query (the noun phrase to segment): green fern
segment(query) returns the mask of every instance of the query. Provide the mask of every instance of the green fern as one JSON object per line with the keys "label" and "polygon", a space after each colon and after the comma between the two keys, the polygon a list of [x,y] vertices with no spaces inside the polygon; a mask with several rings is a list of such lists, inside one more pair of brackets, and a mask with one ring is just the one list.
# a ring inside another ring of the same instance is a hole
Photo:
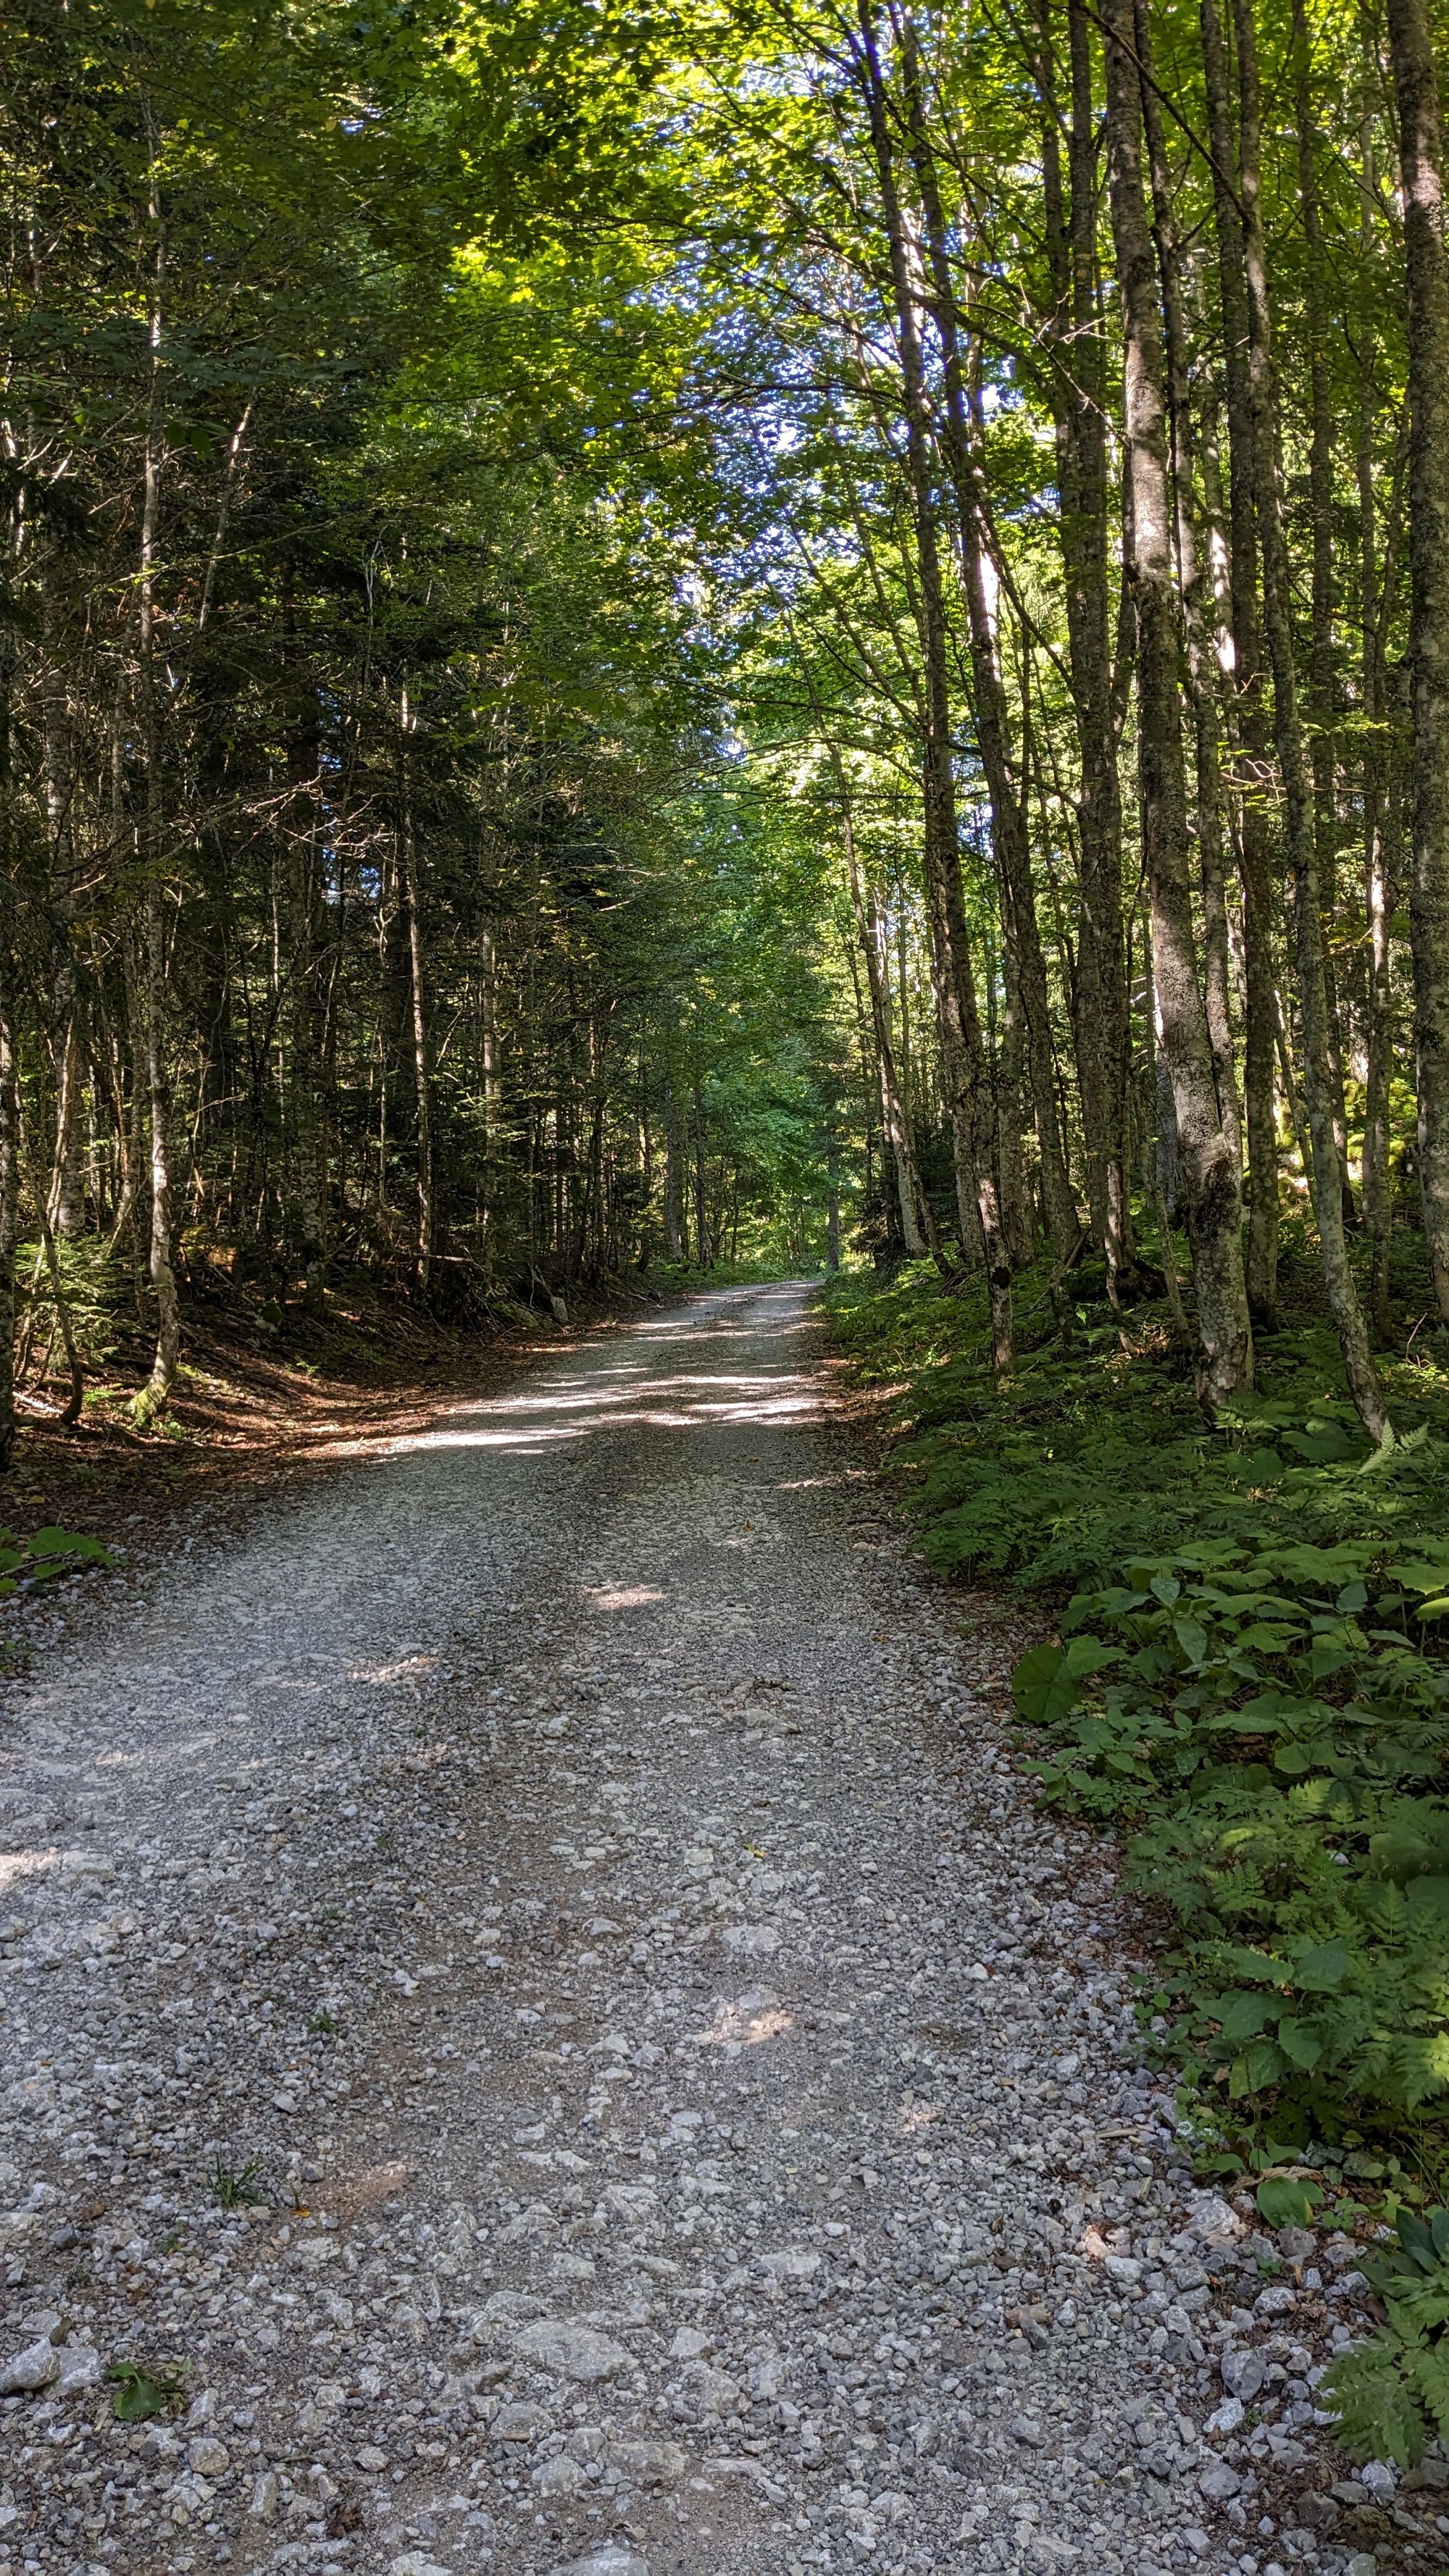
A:
{"label": "green fern", "polygon": [[1410,2383],[1402,2365],[1402,2348],[1385,2333],[1343,2355],[1327,2371],[1319,2389],[1320,2403],[1335,2416],[1339,2438],[1352,2457],[1393,2461],[1403,2468],[1416,2466],[1424,2454],[1427,2427],[1417,2390]]}

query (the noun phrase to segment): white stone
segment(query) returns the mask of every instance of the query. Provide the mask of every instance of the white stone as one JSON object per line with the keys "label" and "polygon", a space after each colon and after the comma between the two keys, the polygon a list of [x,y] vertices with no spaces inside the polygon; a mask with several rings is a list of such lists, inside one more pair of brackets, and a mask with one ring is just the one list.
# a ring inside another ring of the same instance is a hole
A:
{"label": "white stone", "polygon": [[780,1936],[776,1928],[769,1925],[745,1925],[728,1925],[720,1934],[722,1945],[731,1955],[739,1957],[769,1956],[778,1949]]}
{"label": "white stone", "polygon": [[0,2396],[38,2392],[51,2386],[60,2378],[62,2365],[59,2352],[46,2336],[14,2355],[10,2360],[0,2365]]}
{"label": "white stone", "polygon": [[1230,2394],[1249,2403],[1261,2391],[1266,2377],[1266,2364],[1261,2354],[1252,2348],[1225,2350],[1220,2365],[1221,2377]]}
{"label": "white stone", "polygon": [[511,2338],[514,2354],[541,2369],[588,2384],[606,2379],[628,2366],[629,2354],[608,2336],[593,2328],[561,2321],[542,2320],[519,2328]]}
{"label": "white stone", "polygon": [[[609,2544],[555,2571],[555,2576],[651,2576],[647,2562],[636,2553],[619,2544]],[[390,2576],[398,2576],[395,2568]]]}
{"label": "white stone", "polygon": [[1225,2461],[1214,2461],[1201,2472],[1198,2483],[1200,2492],[1208,2502],[1218,2504],[1226,2503],[1239,2493],[1242,2483],[1241,2476]]}
{"label": "white stone", "polygon": [[577,2493],[586,2481],[586,2472],[582,2464],[565,2453],[560,2453],[542,2463],[534,2473],[533,2482],[541,2494],[549,2498],[565,2498]]}
{"label": "white stone", "polygon": [[611,2441],[608,2446],[608,2459],[631,2484],[661,2486],[674,2485],[684,2476],[688,2459],[681,2446],[671,2441],[623,2438]]}

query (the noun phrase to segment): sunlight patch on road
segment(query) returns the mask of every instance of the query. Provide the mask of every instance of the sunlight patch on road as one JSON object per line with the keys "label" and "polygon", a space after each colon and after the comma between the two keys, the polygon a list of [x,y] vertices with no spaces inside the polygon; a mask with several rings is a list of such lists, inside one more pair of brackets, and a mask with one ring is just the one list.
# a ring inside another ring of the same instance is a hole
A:
{"label": "sunlight patch on road", "polygon": [[695,2045],[719,2047],[736,2054],[741,2048],[756,2046],[780,2036],[794,2026],[794,2015],[777,2007],[749,2010],[741,2004],[722,2001],[717,2005],[714,2022],[709,2029],[687,2035]]}

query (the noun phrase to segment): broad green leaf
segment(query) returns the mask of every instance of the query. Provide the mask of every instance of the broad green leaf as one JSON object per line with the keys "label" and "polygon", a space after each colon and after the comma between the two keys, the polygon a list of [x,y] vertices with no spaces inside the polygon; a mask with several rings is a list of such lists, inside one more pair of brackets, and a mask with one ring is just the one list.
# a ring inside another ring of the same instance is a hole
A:
{"label": "broad green leaf", "polygon": [[1321,2188],[1296,2179],[1280,2177],[1267,2177],[1259,2183],[1255,2196],[1258,2209],[1266,2224],[1275,2230],[1287,2227],[1306,2227],[1312,2224],[1315,2211],[1325,2197]]}
{"label": "broad green leaf", "polygon": [[1348,1969],[1350,1954],[1347,1944],[1341,1938],[1306,1948],[1299,1954],[1292,1968],[1292,1981],[1301,1991],[1309,1993],[1331,1993],[1339,1988]]}
{"label": "broad green leaf", "polygon": [[1312,2070],[1319,2062],[1323,2052],[1323,2037],[1314,2026],[1294,2016],[1284,2015],[1278,2021],[1276,2031],[1278,2043],[1290,2063],[1305,2071]]}

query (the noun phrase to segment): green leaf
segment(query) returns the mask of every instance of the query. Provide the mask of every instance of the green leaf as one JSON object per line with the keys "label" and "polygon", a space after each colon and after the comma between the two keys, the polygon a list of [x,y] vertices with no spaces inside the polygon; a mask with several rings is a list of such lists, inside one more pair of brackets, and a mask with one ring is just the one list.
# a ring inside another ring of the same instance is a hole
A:
{"label": "green leaf", "polygon": [[117,2420],[128,2423],[144,2421],[179,2403],[183,2393],[184,2370],[175,2364],[147,2365],[118,2361],[107,2366],[104,2377],[116,2385],[112,2408]]}
{"label": "green leaf", "polygon": [[1207,1634],[1199,1619],[1180,1613],[1173,1620],[1173,1630],[1181,1648],[1191,1664],[1200,1665],[1207,1652]]}
{"label": "green leaf", "polygon": [[1095,1638],[1078,1636],[1061,1649],[1047,1644],[1033,1649],[1016,1664],[1011,1682],[1017,1710],[1029,1724],[1050,1726],[1061,1722],[1078,1704],[1082,1695],[1080,1684],[1102,1669],[1120,1659],[1120,1649],[1108,1647]]}
{"label": "green leaf", "polygon": [[1220,2020],[1224,2037],[1233,2042],[1241,2042],[1257,2037],[1264,2029],[1274,2009],[1272,1996],[1261,1994],[1237,1993],[1224,1998],[1218,2008],[1217,2016]]}
{"label": "green leaf", "polygon": [[1267,2089],[1281,2078],[1286,2063],[1276,2044],[1263,2038],[1255,2041],[1233,2062],[1229,2072],[1229,2095],[1235,2099]]}
{"label": "green leaf", "polygon": [[1274,2230],[1290,2226],[1306,2227],[1312,2224],[1315,2211],[1325,2197],[1320,2187],[1284,2177],[1267,2177],[1258,2184],[1255,2197],[1258,2209],[1266,2224]]}
{"label": "green leaf", "polygon": [[1277,2026],[1277,2042],[1291,2063],[1303,2070],[1310,2071],[1318,2064],[1323,2052],[1323,2038],[1318,2030],[1298,2017],[1286,2015],[1279,2018]]}
{"label": "green leaf", "polygon": [[1426,2429],[1417,2395],[1404,2376],[1396,2343],[1386,2333],[1356,2347],[1331,2365],[1320,2385],[1320,2403],[1338,2419],[1339,2437],[1349,2454],[1358,2459],[1391,2459],[1403,2468],[1416,2465],[1423,2455]]}
{"label": "green leaf", "polygon": [[1331,1993],[1339,1988],[1348,1969],[1350,1956],[1347,1944],[1340,1938],[1325,1943],[1314,1945],[1300,1953],[1293,1966],[1292,1981],[1299,1990],[1308,1993]]}

